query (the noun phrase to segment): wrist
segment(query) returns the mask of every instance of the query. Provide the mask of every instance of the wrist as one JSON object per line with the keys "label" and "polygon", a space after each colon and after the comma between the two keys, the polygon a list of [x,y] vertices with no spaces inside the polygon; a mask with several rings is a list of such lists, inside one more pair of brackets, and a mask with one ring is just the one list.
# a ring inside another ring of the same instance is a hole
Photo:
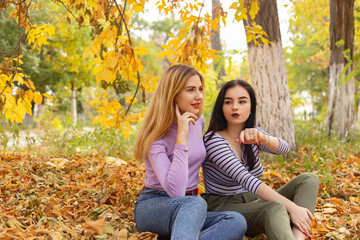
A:
{"label": "wrist", "polygon": [[270,141],[270,136],[262,132],[263,136],[261,141],[259,142],[260,144],[269,143]]}
{"label": "wrist", "polygon": [[186,137],[187,136],[180,136],[178,135],[176,139],[176,144],[180,144],[185,145],[187,144]]}
{"label": "wrist", "polygon": [[175,149],[179,149],[185,151],[183,152],[188,152],[189,150],[189,148],[184,144],[176,144],[175,147]]}

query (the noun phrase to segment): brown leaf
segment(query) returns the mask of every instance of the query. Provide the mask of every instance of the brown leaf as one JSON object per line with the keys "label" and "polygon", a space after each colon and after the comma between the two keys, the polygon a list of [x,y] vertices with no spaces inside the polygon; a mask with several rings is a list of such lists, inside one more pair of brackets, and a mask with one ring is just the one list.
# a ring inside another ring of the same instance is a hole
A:
{"label": "brown leaf", "polygon": [[138,239],[141,240],[157,240],[157,236],[159,235],[149,232],[142,232],[139,236],[138,234]]}
{"label": "brown leaf", "polygon": [[92,221],[91,219],[84,217],[84,219],[86,218],[84,225],[84,228],[87,229],[92,230],[97,234],[102,234],[104,230],[105,220],[105,218],[100,218],[96,221]]}

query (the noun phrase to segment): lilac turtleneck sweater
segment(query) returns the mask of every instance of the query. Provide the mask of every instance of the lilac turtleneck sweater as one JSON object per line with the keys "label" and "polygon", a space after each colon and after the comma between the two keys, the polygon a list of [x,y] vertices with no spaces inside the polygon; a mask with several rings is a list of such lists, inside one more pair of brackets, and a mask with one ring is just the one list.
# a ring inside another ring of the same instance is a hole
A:
{"label": "lilac turtleneck sweater", "polygon": [[[187,140],[187,145],[176,144],[177,131],[178,131],[177,125],[172,125],[169,130],[168,134],[164,138],[154,141],[149,150],[145,162],[146,173],[145,182],[146,187],[167,192],[172,198],[185,196],[185,192],[195,189],[199,181],[199,169],[205,158],[206,152],[203,141],[202,136],[204,121],[203,117],[200,117],[193,126],[190,122]],[[185,151],[186,147],[190,150]]]}

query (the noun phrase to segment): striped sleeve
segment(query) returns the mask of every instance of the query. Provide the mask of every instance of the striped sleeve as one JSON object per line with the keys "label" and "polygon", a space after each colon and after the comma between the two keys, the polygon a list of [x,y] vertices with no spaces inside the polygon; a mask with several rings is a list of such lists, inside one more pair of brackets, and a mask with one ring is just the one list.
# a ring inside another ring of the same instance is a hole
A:
{"label": "striped sleeve", "polygon": [[[221,172],[235,181],[247,190],[255,194],[262,183],[262,181],[252,175],[236,156],[229,145],[224,139],[219,136],[215,134],[209,139],[209,135],[205,135],[205,145],[207,152],[207,160],[216,165]],[[216,169],[210,169],[214,174]],[[210,172],[206,174],[211,174]]]}
{"label": "striped sleeve", "polygon": [[[289,147],[288,143],[284,140],[280,138],[276,138],[279,140],[280,144],[277,150],[273,151],[271,151],[263,145],[261,144],[259,144],[259,150],[270,153],[278,155],[283,155],[288,153],[289,151]],[[267,135],[274,137],[274,136],[267,132],[263,129],[257,126],[255,127],[258,131],[262,132]]]}

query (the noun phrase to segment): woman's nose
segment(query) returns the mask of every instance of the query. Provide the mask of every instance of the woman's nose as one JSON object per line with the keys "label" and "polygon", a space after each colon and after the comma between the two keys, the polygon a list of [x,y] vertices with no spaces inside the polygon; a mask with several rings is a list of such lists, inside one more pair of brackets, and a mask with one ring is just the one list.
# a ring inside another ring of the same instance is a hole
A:
{"label": "woman's nose", "polygon": [[196,98],[197,99],[202,99],[203,97],[203,93],[201,91],[197,91]]}
{"label": "woman's nose", "polygon": [[238,103],[234,103],[232,106],[233,109],[238,109]]}

